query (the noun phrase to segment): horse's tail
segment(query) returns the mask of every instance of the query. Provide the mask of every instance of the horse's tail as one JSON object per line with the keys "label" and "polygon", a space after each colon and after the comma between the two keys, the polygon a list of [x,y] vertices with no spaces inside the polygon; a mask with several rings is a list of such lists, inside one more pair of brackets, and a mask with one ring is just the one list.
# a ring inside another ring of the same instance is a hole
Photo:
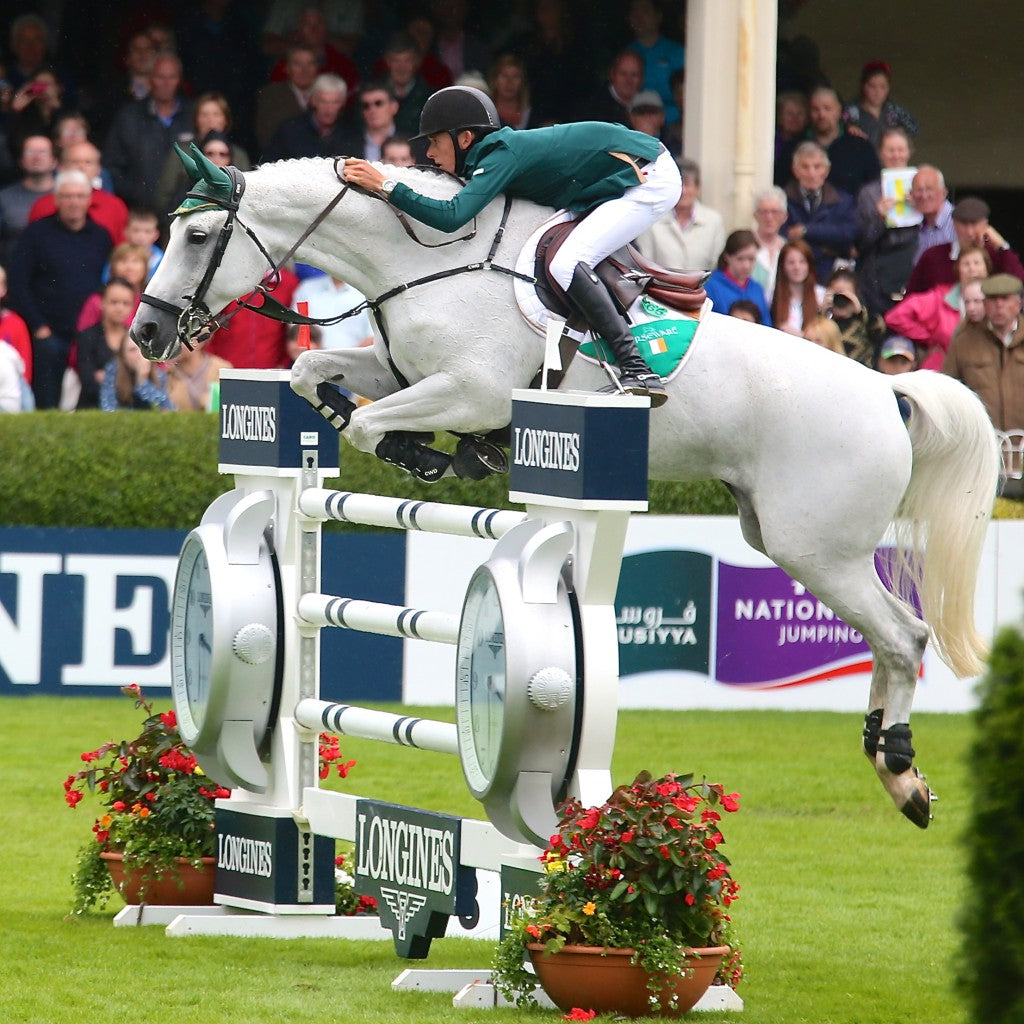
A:
{"label": "horse's tail", "polygon": [[897,550],[893,590],[907,601],[914,592],[939,654],[959,678],[980,674],[988,646],[974,626],[974,598],[980,559],[1001,470],[1001,455],[994,431],[981,400],[959,382],[938,372],[926,371],[895,376],[891,381],[894,391],[912,404],[907,426],[913,447],[912,474],[895,522]]}

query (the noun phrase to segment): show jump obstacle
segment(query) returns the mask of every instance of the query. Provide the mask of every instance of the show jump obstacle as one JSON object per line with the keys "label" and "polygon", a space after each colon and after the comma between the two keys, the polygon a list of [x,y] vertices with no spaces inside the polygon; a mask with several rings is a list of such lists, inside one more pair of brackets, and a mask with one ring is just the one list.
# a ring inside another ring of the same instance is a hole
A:
{"label": "show jump obstacle", "polygon": [[[618,683],[614,601],[629,513],[647,508],[647,401],[626,396],[515,392],[509,497],[526,505],[526,514],[327,490],[323,483],[337,472],[338,435],[290,388],[284,371],[228,371],[221,377],[220,472],[235,475],[235,489],[216,499],[183,544],[172,603],[172,681],[179,728],[207,774],[234,791],[217,805],[218,855],[214,912],[180,916],[168,931],[366,937],[387,927],[401,957],[424,958],[433,937],[448,934],[496,933],[503,903],[532,888],[539,848],[556,827],[555,805],[569,793],[588,803],[600,803],[610,794]],[[461,610],[445,611],[391,606],[346,595],[352,580],[321,581],[321,527],[327,519],[497,541],[471,578]],[[339,627],[457,646],[454,725],[320,700],[320,630]],[[318,734],[323,730],[457,755],[488,820],[470,820],[322,789],[318,784]],[[334,917],[334,839],[356,843],[356,889],[378,898],[380,921]]]}

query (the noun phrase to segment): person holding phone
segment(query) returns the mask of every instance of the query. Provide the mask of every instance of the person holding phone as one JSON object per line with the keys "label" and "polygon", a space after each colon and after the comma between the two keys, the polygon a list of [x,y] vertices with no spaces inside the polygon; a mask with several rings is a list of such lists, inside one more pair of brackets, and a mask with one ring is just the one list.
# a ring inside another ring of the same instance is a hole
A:
{"label": "person holding phone", "polygon": [[38,135],[52,137],[54,127],[58,118],[63,111],[63,86],[53,71],[43,70],[38,72],[20,88],[15,91],[10,102],[12,143],[18,148],[26,137]]}

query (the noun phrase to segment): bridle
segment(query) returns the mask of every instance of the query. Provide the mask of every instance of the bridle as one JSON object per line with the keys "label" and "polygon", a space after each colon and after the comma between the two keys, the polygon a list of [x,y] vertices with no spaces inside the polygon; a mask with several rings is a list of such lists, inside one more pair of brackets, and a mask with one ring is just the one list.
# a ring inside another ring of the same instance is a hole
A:
{"label": "bridle", "polygon": [[[244,175],[232,166],[221,168],[231,179],[231,187],[227,197],[212,195],[205,191],[189,191],[185,197],[226,210],[227,217],[220,230],[210,262],[193,294],[181,296],[187,304],[180,306],[143,292],[139,301],[177,316],[177,340],[190,351],[204,332],[211,334],[244,308],[282,323],[331,326],[368,309],[373,315],[386,351],[390,368],[400,386],[405,389],[410,384],[391,359],[390,344],[380,307],[388,300],[412,288],[464,273],[480,270],[490,270],[536,284],[535,277],[492,263],[502,239],[511,209],[511,198],[506,195],[502,215],[486,260],[438,272],[400,284],[374,299],[366,299],[354,308],[333,317],[315,318],[303,315],[283,304],[272,295],[280,282],[280,271],[307,238],[313,234],[351,189],[382,202],[392,211],[411,240],[425,248],[438,248],[469,240],[476,236],[476,217],[469,233],[443,242],[429,244],[418,237],[406,216],[377,193],[345,181],[338,169],[345,157],[336,157],[334,161],[335,176],[343,183],[341,189],[305,229],[283,257],[276,262],[254,231],[237,215],[245,187]],[[214,317],[204,300],[222,260],[236,223],[250,238],[268,263],[270,271],[252,293],[236,300],[233,308]],[[262,296],[261,304],[255,305],[246,300],[257,293]]]}

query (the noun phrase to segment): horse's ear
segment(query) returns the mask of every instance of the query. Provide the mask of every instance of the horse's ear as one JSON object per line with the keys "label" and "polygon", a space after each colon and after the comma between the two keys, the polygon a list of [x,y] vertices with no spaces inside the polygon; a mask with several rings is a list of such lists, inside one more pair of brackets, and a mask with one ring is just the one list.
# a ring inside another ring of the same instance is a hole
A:
{"label": "horse's ear", "polygon": [[184,166],[192,184],[195,184],[202,179],[203,175],[195,160],[188,154],[175,142],[174,145],[174,150]]}
{"label": "horse's ear", "polygon": [[229,198],[232,193],[232,180],[225,170],[212,163],[193,142],[190,147],[201,178],[213,188],[215,192],[220,192]]}

